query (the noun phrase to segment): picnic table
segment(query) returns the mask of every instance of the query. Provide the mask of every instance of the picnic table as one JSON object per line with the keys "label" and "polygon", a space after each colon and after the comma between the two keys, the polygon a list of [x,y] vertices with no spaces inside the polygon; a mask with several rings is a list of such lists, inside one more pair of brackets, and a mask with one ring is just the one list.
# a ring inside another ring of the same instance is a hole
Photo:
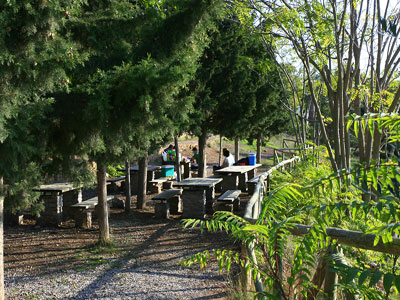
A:
{"label": "picnic table", "polygon": [[212,203],[215,196],[215,185],[221,182],[223,178],[188,178],[174,184],[174,187],[182,188],[183,215],[181,216],[184,218],[204,218],[205,214],[209,212],[212,207]]}
{"label": "picnic table", "polygon": [[[137,194],[138,188],[138,176],[139,166],[135,165],[137,166],[131,166],[129,170],[130,170],[130,173],[131,177],[130,179],[131,183],[131,193],[133,194]],[[147,171],[147,185],[150,186],[149,182],[161,176],[161,166],[149,165],[148,164]],[[125,168],[121,169],[118,169],[118,171],[126,172]]]}
{"label": "picnic table", "polygon": [[81,186],[77,186],[71,183],[53,183],[51,184],[44,184],[34,188],[31,190],[40,192],[40,200],[42,200],[44,204],[44,211],[42,211],[39,219],[37,220],[39,224],[48,225],[58,225],[63,218],[71,217],[70,207],[74,204],[82,202],[82,193]]}
{"label": "picnic table", "polygon": [[254,165],[236,166],[232,166],[221,169],[214,171],[223,177],[222,186],[222,191],[231,190],[235,190],[239,188],[242,192],[247,192],[246,182],[256,176],[256,169],[262,165],[260,164],[256,164]]}

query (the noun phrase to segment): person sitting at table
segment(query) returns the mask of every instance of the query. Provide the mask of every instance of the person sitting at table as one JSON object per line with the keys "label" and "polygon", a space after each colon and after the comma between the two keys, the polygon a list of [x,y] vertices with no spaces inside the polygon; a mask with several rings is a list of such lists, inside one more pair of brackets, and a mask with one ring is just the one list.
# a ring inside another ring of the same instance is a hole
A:
{"label": "person sitting at table", "polygon": [[192,149],[193,155],[191,159],[192,164],[191,165],[191,169],[198,169],[198,161],[199,153],[196,147],[193,147]]}
{"label": "person sitting at table", "polygon": [[223,154],[225,157],[225,158],[221,166],[214,166],[213,169],[214,171],[220,169],[235,165],[234,164],[234,158],[232,154],[231,154],[227,148],[223,148]]}
{"label": "person sitting at table", "polygon": [[171,144],[167,147],[169,148],[164,149],[163,153],[162,154],[162,164],[165,165],[174,165],[175,163],[176,151],[173,145]]}

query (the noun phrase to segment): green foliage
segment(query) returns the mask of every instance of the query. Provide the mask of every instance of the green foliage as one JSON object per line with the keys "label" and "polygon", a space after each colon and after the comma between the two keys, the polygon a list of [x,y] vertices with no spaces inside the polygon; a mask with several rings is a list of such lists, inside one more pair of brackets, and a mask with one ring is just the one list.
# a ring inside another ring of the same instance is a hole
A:
{"label": "green foliage", "polygon": [[[199,135],[201,128],[232,138],[237,136],[243,138],[260,134],[267,136],[275,133],[287,120],[281,108],[277,103],[280,95],[280,90],[277,84],[277,74],[270,56],[265,50],[263,42],[258,35],[249,32],[245,26],[240,24],[237,19],[244,15],[234,13],[233,9],[227,8],[228,18],[218,24],[217,31],[210,33],[211,42],[201,58],[200,62],[201,66],[197,71],[195,78],[191,83],[187,94],[195,98],[194,109],[191,114],[191,130]],[[255,23],[255,15],[247,17]]]}
{"label": "green foliage", "polygon": [[[143,6],[127,3],[121,6],[119,1],[113,1],[101,10],[89,9],[83,14],[89,18],[74,20],[73,29],[81,43],[90,44],[89,49],[90,57],[88,63],[73,72],[73,86],[70,94],[61,94],[56,97],[56,112],[55,121],[58,126],[54,128],[54,148],[65,156],[72,153],[86,155],[90,159],[109,164],[118,163],[128,157],[132,159],[142,156],[145,152],[154,150],[172,136],[174,132],[187,117],[188,111],[191,107],[191,98],[181,99],[176,97],[192,78],[198,66],[196,61],[209,41],[205,31],[212,30],[213,24],[219,13],[219,1],[193,1],[179,0],[172,3],[158,3],[165,8],[150,7],[148,1]],[[103,32],[113,31],[113,36],[109,36]]]}
{"label": "green foliage", "polygon": [[124,167],[124,166],[120,164],[121,165],[108,165],[107,168],[107,174],[108,174],[110,178],[122,176],[124,176],[124,172],[118,171],[118,169],[123,169]]}
{"label": "green foliage", "polygon": [[[367,167],[359,165],[349,171],[341,170],[336,173],[330,173],[330,169],[325,165],[314,167],[314,161],[306,159],[298,165],[296,170],[290,174],[276,174],[273,180],[274,188],[263,200],[261,212],[254,225],[224,212],[217,212],[211,221],[187,220],[183,224],[194,226],[199,225],[204,229],[212,231],[219,229],[226,230],[237,240],[247,245],[252,245],[261,258],[256,261],[251,257],[247,257],[248,263],[246,270],[260,276],[265,288],[264,297],[270,299],[306,296],[310,289],[315,287],[311,280],[318,257],[322,258],[334,248],[338,247],[338,241],[330,238],[327,231],[328,227],[339,226],[344,229],[348,228],[370,234],[375,234],[375,240],[368,250],[378,245],[386,245],[389,252],[395,236],[400,233],[399,192],[400,167],[396,159]],[[352,293],[368,299],[385,299],[394,293],[399,293],[400,279],[397,264],[397,256],[371,254],[362,250],[354,251],[343,245],[343,251],[350,256],[350,261],[345,262],[341,254],[331,254],[325,258],[329,261],[329,268],[338,274],[339,278],[338,288],[344,293]],[[288,236],[294,233],[299,224],[310,224],[306,234],[298,237],[291,241],[294,245],[294,250],[290,251]],[[392,126],[390,132],[394,131],[400,122],[396,117],[392,116],[384,121],[375,120],[378,126]],[[288,265],[280,276],[281,258],[285,258]],[[362,201],[361,194],[369,194],[375,201]],[[371,269],[372,260],[378,260],[380,269]],[[201,264],[205,267],[205,261],[211,258],[203,254]],[[317,289],[316,294],[323,298],[323,293]],[[219,257],[220,264],[224,267],[224,260]],[[188,259],[191,263],[200,261]],[[237,264],[244,264],[244,259]],[[227,258],[232,255],[224,253]]]}
{"label": "green foliage", "polygon": [[0,74],[1,80],[0,87],[0,177],[4,178],[5,188],[5,209],[12,212],[27,209],[32,205],[33,212],[37,213],[41,206],[38,202],[38,194],[30,190],[41,181],[45,175],[45,162],[49,157],[46,147],[47,137],[46,122],[45,117],[50,110],[53,101],[50,94],[58,90],[65,90],[69,81],[67,73],[85,60],[87,56],[79,52],[77,44],[71,40],[66,28],[69,14],[77,12],[85,2],[79,1],[4,1],[0,5]]}

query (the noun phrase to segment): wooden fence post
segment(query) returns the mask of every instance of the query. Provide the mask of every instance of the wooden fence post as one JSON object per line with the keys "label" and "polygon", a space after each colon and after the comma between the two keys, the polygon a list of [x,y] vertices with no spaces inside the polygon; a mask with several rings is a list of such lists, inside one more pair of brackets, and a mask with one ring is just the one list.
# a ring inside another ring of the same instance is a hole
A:
{"label": "wooden fence post", "polygon": [[333,249],[328,250],[327,254],[325,259],[327,260],[327,265],[325,274],[324,293],[325,293],[327,298],[326,299],[332,300],[336,300],[336,295],[335,286],[337,283],[337,274],[333,271],[331,269],[334,255],[337,254],[337,247],[335,246],[334,245]]}
{"label": "wooden fence post", "polygon": [[241,258],[243,261],[243,266],[241,263],[240,268],[241,268],[240,275],[240,282],[241,290],[243,294],[247,294],[252,288],[251,272],[247,272],[246,270],[246,266],[249,262],[248,256],[247,247],[245,243],[241,243]]}

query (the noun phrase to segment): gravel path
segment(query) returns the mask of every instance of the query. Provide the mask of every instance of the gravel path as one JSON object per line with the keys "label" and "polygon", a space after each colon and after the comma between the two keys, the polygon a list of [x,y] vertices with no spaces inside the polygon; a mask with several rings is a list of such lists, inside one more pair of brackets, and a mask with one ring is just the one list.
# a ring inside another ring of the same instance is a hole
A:
{"label": "gravel path", "polygon": [[80,272],[72,270],[68,270],[41,276],[30,275],[6,279],[6,289],[7,299],[200,299],[226,299],[222,288],[224,280],[213,271],[201,272],[175,267],[156,266],[138,267],[135,261],[131,260],[126,262],[122,268],[108,268],[104,266],[99,267],[95,270]]}
{"label": "gravel path", "polygon": [[[7,299],[153,299],[227,299],[226,288],[229,283],[225,276],[220,275],[215,262],[204,270],[199,270],[198,266],[183,268],[179,266],[180,260],[207,249],[220,248],[231,243],[224,234],[199,234],[199,230],[183,230],[177,220],[160,221],[148,217],[135,221],[121,213],[112,217],[112,234],[119,250],[118,255],[104,256],[103,263],[90,264],[91,253],[85,251],[84,246],[97,239],[97,231],[80,231],[73,228],[63,229],[58,234],[57,229],[51,230],[17,227],[6,230],[5,281]],[[65,247],[66,241],[69,247]]]}

